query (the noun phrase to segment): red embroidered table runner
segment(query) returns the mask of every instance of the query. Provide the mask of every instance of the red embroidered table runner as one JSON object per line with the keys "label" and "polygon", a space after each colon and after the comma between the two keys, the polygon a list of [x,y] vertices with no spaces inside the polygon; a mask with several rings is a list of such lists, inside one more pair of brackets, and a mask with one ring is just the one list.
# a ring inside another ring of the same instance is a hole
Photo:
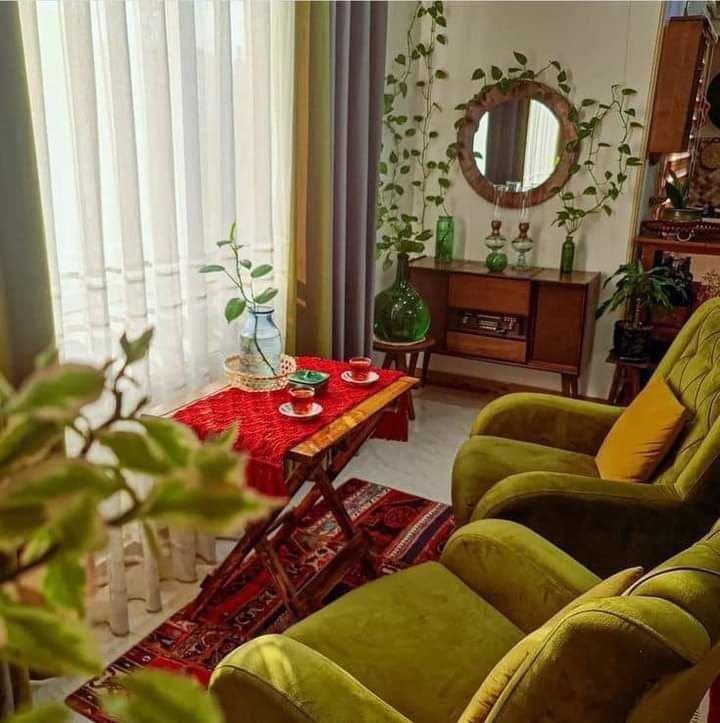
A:
{"label": "red embroidered table runner", "polygon": [[[278,410],[279,405],[289,400],[287,389],[270,392],[248,392],[233,388],[228,388],[194,401],[173,414],[174,418],[190,426],[201,439],[220,433],[229,427],[234,421],[239,421],[239,435],[235,448],[249,453],[247,472],[249,485],[267,495],[284,496],[286,492],[283,474],[283,460],[290,449],[330,423],[355,406],[402,376],[401,372],[375,369],[380,378],[374,384],[366,386],[354,386],[343,381],[339,375],[350,368],[346,363],[312,357],[297,357],[297,369],[308,369],[330,373],[330,378],[327,390],[316,399],[323,407],[323,412],[317,417],[307,420],[297,420],[283,416]],[[404,441],[408,438],[408,415],[404,409],[402,414],[386,414],[374,436]]]}

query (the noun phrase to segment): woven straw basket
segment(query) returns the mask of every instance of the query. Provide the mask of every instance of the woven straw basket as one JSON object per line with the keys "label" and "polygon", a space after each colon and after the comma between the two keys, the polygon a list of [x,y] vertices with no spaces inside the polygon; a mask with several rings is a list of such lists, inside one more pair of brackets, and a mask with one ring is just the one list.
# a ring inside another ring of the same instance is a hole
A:
{"label": "woven straw basket", "polygon": [[296,370],[296,362],[294,357],[283,354],[276,375],[272,376],[258,376],[241,371],[239,355],[232,355],[226,358],[224,364],[224,371],[229,384],[234,387],[251,392],[263,392],[279,390],[287,386],[289,374]]}

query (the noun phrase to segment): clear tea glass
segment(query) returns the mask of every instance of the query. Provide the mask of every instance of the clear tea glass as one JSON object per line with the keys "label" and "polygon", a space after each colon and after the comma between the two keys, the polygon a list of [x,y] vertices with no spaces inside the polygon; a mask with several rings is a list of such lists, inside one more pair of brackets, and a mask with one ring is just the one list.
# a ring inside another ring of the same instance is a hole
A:
{"label": "clear tea glass", "polygon": [[367,380],[371,365],[371,359],[367,357],[354,357],[349,360],[351,375],[354,380],[359,381],[363,381]]}
{"label": "clear tea glass", "polygon": [[289,389],[289,394],[292,408],[294,413],[298,415],[308,415],[311,411],[315,394],[314,389],[306,387],[297,387]]}

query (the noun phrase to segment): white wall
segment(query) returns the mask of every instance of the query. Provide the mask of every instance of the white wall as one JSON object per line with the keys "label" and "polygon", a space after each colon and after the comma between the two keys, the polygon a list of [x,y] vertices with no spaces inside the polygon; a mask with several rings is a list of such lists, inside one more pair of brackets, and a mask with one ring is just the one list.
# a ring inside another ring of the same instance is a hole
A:
{"label": "white wall", "polygon": [[[537,68],[553,57],[569,70],[578,100],[585,97],[607,98],[611,84],[621,82],[637,90],[636,103],[641,121],[648,97],[662,6],[661,2],[469,2],[459,1],[446,2],[449,44],[438,49],[438,66],[448,71],[451,79],[436,84],[438,100],[445,110],[438,128],[445,144],[454,138],[455,105],[466,100],[478,87],[470,79],[473,68],[493,64],[505,68],[515,64],[512,53],[515,49],[528,56],[530,67]],[[640,173],[633,173],[625,194],[615,205],[616,215],[589,218],[579,237],[575,268],[611,272],[626,259],[633,226],[633,201]],[[460,173],[456,171],[448,198],[448,210],[457,217],[456,239],[466,258],[482,260],[487,253],[483,240],[488,231],[492,207],[472,190]],[[462,359],[435,356],[431,368],[554,389],[559,388],[559,376],[535,371],[514,369]],[[558,201],[552,200],[531,209],[531,236],[537,241],[532,260],[536,265],[558,267],[563,234],[551,224]],[[606,317],[597,323],[593,357],[589,371],[581,381],[581,392],[593,396],[606,396],[612,370],[604,361],[610,348],[613,319]],[[414,3],[390,3],[388,61],[399,51],[396,45]],[[517,211],[504,209],[504,234],[512,239],[517,227]],[[636,134],[635,144],[645,144],[641,133]],[[387,278],[378,274],[379,289]],[[554,76],[549,75],[548,84],[553,85]]]}

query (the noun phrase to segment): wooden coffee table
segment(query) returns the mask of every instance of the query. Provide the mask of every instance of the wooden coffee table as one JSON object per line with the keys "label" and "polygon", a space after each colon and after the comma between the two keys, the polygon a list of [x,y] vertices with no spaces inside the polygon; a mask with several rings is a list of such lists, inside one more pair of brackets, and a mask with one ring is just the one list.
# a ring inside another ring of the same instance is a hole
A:
{"label": "wooden coffee table", "polygon": [[[306,481],[313,484],[296,506],[275,509],[266,519],[250,524],[238,544],[242,553],[242,559],[254,550],[260,557],[272,577],[287,608],[298,619],[317,608],[326,594],[341,580],[351,565],[361,560],[374,575],[377,571],[369,554],[369,540],[363,530],[355,526],[332,483],[373,433],[386,412],[403,410],[409,392],[419,382],[418,378],[403,376],[364,400],[288,451],[285,460],[285,482],[288,498],[292,498]],[[344,537],[344,545],[326,567],[299,589],[291,582],[275,548],[296,529],[300,521],[321,499],[326,502]],[[221,583],[208,578],[204,600],[212,599],[212,586]],[[194,398],[220,390],[222,385],[215,385]],[[161,413],[168,414],[185,404],[181,403]]]}

